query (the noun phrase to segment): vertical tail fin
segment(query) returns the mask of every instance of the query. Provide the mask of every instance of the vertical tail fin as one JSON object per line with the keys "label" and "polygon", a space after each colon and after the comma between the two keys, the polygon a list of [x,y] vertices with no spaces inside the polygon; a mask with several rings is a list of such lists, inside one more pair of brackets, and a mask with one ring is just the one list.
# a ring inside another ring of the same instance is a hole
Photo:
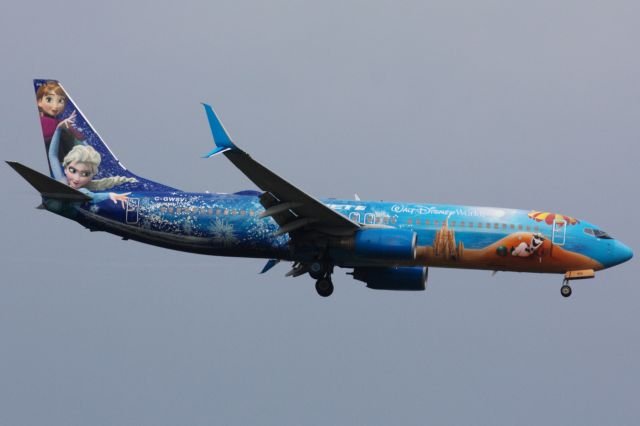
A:
{"label": "vertical tail fin", "polygon": [[[95,130],[59,82],[55,80],[35,79],[34,84],[39,114],[51,176],[60,180],[64,180],[63,171],[66,166],[65,162],[69,163],[73,160],[84,163],[91,163],[95,172],[91,182],[103,181],[98,189],[107,189],[104,185],[118,186],[118,191],[177,191],[177,190],[155,182],[137,176],[124,167]],[[111,182],[106,185],[105,181]],[[79,146],[84,148],[74,148]]]}

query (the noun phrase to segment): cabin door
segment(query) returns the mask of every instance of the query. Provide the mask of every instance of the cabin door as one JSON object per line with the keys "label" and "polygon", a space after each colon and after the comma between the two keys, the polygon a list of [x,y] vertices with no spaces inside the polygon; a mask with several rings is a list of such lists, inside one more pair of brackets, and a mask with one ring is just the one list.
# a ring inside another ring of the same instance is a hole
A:
{"label": "cabin door", "polygon": [[552,237],[552,243],[560,246],[565,244],[566,230],[567,226],[566,221],[561,219],[559,220],[555,220],[553,224]]}
{"label": "cabin door", "polygon": [[135,198],[128,198],[126,206],[126,223],[130,223],[133,224],[138,223],[139,201],[139,199]]}

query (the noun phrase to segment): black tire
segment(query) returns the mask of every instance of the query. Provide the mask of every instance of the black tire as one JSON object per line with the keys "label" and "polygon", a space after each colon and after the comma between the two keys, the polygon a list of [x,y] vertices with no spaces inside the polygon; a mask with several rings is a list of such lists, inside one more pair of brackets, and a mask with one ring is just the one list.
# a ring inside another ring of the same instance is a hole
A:
{"label": "black tire", "polygon": [[316,290],[320,296],[324,297],[328,297],[329,296],[333,293],[334,287],[330,279],[322,278],[324,279],[319,279],[316,283],[315,288],[316,286]]}
{"label": "black tire", "polygon": [[572,290],[570,286],[565,284],[561,288],[561,295],[566,298],[567,297],[571,296],[572,292]]}

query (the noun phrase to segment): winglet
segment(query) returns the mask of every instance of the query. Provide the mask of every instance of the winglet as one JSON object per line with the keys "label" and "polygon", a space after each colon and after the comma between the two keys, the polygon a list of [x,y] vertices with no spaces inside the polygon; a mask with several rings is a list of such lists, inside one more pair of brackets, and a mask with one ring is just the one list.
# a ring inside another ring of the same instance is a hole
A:
{"label": "winglet", "polygon": [[232,149],[236,149],[236,147],[232,141],[226,130],[210,105],[203,103],[203,104],[207,117],[216,148],[202,157],[204,158],[208,158],[229,150]]}

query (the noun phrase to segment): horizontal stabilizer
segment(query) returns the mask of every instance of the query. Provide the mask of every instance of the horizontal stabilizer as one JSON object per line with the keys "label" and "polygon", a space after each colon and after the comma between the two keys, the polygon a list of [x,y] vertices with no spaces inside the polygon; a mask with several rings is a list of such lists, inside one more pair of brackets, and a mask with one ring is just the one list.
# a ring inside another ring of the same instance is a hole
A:
{"label": "horizontal stabilizer", "polygon": [[80,201],[89,201],[92,199],[83,193],[70,187],[69,186],[50,177],[27,167],[18,162],[8,161],[6,162],[11,167],[34,187],[42,196],[50,198]]}

